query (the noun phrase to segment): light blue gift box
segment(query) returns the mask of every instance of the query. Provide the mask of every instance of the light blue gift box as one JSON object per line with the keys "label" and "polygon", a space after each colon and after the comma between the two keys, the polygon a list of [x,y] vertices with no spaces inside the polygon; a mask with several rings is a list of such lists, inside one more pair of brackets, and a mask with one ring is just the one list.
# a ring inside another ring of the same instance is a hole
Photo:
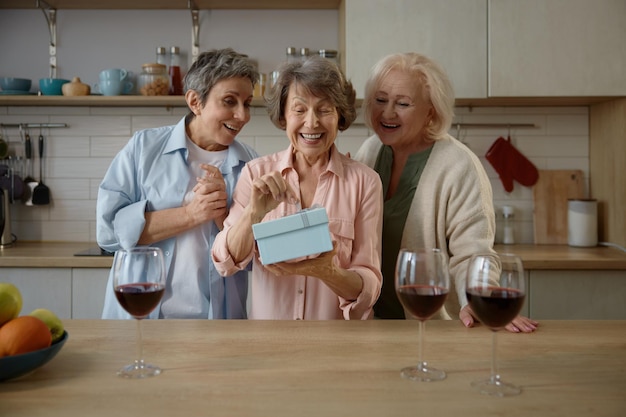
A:
{"label": "light blue gift box", "polygon": [[329,230],[327,213],[324,207],[303,210],[297,213],[280,218],[260,223],[253,224],[253,233],[257,243],[262,264],[266,265],[329,251],[333,248]]}

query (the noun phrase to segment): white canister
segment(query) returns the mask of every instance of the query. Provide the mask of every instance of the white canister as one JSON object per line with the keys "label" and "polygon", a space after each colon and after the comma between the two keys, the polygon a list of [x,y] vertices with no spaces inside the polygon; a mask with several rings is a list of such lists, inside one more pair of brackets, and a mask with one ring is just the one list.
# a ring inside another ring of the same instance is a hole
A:
{"label": "white canister", "polygon": [[597,246],[598,242],[598,228],[597,205],[597,200],[591,199],[570,199],[568,202],[568,245],[578,247],[590,247]]}

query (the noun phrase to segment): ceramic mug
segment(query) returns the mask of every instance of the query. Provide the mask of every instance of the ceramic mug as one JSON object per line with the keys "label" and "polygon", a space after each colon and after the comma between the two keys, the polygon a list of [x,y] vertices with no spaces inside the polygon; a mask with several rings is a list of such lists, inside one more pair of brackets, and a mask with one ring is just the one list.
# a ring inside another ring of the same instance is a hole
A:
{"label": "ceramic mug", "polygon": [[121,95],[127,92],[132,91],[133,83],[129,81],[104,80],[100,80],[100,82],[95,84],[94,87],[95,92],[101,94],[105,96],[112,96]]}
{"label": "ceramic mug", "polygon": [[102,70],[99,74],[99,79],[101,82],[106,80],[117,81],[123,81],[127,78],[128,74],[127,70],[119,68],[114,68],[112,69],[108,69]]}

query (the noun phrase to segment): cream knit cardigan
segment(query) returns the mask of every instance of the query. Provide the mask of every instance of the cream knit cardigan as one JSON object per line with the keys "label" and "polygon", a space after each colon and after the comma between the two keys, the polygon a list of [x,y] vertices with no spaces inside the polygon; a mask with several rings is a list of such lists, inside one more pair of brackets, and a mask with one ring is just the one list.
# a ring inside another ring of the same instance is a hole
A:
{"label": "cream knit cardigan", "polygon": [[[402,238],[402,247],[411,249],[422,248],[439,248],[448,258],[451,281],[451,290],[444,306],[434,318],[457,319],[461,307],[467,304],[465,289],[467,265],[472,254],[480,252],[494,253],[495,221],[491,184],[479,159],[469,148],[448,134],[436,141],[419,181],[406,221]],[[382,144],[375,134],[366,140],[354,158],[373,168]],[[382,277],[388,280],[394,277]]]}

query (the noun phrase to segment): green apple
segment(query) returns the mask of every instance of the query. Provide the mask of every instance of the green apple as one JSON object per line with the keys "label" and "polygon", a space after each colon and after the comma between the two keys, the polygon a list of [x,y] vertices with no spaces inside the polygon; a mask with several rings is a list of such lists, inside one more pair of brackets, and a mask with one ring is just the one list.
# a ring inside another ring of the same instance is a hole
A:
{"label": "green apple", "polygon": [[8,283],[0,283],[0,326],[9,321],[17,317],[21,312],[23,301],[22,296],[18,288],[14,284]]}
{"label": "green apple", "polygon": [[36,317],[43,321],[47,326],[51,333],[53,343],[60,339],[63,335],[64,331],[64,327],[62,321],[51,311],[47,309],[40,308],[32,311],[29,315]]}

